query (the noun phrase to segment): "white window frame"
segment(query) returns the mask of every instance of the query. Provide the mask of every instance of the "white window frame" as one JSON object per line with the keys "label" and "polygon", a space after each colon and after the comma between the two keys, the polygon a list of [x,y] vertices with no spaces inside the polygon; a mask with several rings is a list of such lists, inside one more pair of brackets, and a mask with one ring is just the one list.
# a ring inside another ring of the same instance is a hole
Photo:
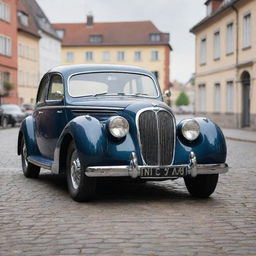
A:
{"label": "white window frame", "polygon": [[66,62],[70,63],[74,62],[74,52],[72,51],[67,51],[66,54]]}
{"label": "white window frame", "polygon": [[10,57],[12,56],[12,40],[11,38],[4,35],[0,34],[0,55],[2,55]]}
{"label": "white window frame", "polygon": [[86,51],[85,54],[85,59],[88,63],[89,62],[93,61],[93,52],[91,51]]}
{"label": "white window frame", "polygon": [[234,51],[234,23],[232,22],[228,24],[227,23],[226,32],[226,54],[232,54]]}
{"label": "white window frame", "polygon": [[206,112],[206,84],[199,84],[198,88],[199,100],[199,112]]}
{"label": "white window frame", "polygon": [[159,51],[157,50],[152,50],[151,53],[151,60],[154,61],[159,61],[160,60]]}
{"label": "white window frame", "polygon": [[234,111],[234,83],[231,79],[230,81],[227,81],[226,88],[226,112],[229,113],[233,113]]}
{"label": "white window frame", "polygon": [[200,64],[202,65],[206,64],[207,60],[207,38],[205,37],[203,38],[201,38],[200,43]]}
{"label": "white window frame", "polygon": [[140,51],[135,51],[134,54],[134,61],[138,62],[142,61],[142,52]]}
{"label": "white window frame", "polygon": [[221,84],[218,82],[214,84],[214,112],[216,113],[220,113],[221,111]]}
{"label": "white window frame", "polygon": [[219,60],[221,55],[221,46],[220,31],[218,30],[219,31],[215,31],[213,37],[214,42],[213,43],[213,50],[214,50],[213,54],[214,60]]}
{"label": "white window frame", "polygon": [[125,52],[123,51],[118,51],[117,54],[117,61],[125,61]]}
{"label": "white window frame", "polygon": [[0,1],[0,20],[3,20],[9,23],[11,19],[11,12],[10,7],[7,3]]}
{"label": "white window frame", "polygon": [[110,55],[110,51],[103,51],[102,54],[102,61],[110,61],[111,57]]}
{"label": "white window frame", "polygon": [[251,13],[248,13],[244,15],[243,20],[243,48],[247,48],[251,47],[252,33],[252,20]]}

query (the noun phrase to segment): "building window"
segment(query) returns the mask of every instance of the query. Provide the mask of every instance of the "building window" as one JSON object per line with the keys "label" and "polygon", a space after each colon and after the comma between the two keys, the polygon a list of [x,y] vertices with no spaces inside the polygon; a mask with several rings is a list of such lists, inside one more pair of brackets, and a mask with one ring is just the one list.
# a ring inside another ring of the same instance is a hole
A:
{"label": "building window", "polygon": [[220,112],[221,108],[221,93],[220,84],[218,83],[216,83],[214,87],[214,111],[216,112]]}
{"label": "building window", "polygon": [[11,38],[7,37],[3,35],[0,35],[0,54],[2,55],[9,56],[13,55],[11,53],[12,46],[11,48],[12,45]]}
{"label": "building window", "polygon": [[227,84],[226,100],[227,104],[226,106],[226,110],[228,113],[232,113],[233,112],[233,108],[234,102],[233,103],[234,95],[234,90],[233,81],[228,81]]}
{"label": "building window", "polygon": [[59,38],[63,39],[64,37],[64,30],[60,29],[58,30],[56,30],[56,32]]}
{"label": "building window", "polygon": [[110,61],[110,52],[109,51],[105,51],[103,52],[102,53],[102,60],[105,61]]}
{"label": "building window", "polygon": [[125,59],[125,52],[123,51],[118,51],[117,54],[117,60],[120,61],[124,61]]}
{"label": "building window", "polygon": [[[141,56],[141,51],[135,51],[134,54],[134,61],[141,61],[142,57]],[[152,55],[152,57],[153,57],[153,56]],[[153,60],[153,59],[152,58],[152,60]]]}
{"label": "building window", "polygon": [[159,52],[155,50],[154,49],[151,53],[151,60],[154,61],[158,61],[159,59]]}
{"label": "building window", "polygon": [[0,19],[5,21],[10,22],[10,8],[8,4],[1,1],[0,2]]}
{"label": "building window", "polygon": [[93,52],[89,51],[88,51],[86,52],[85,53],[85,60],[88,61],[93,61]]}
{"label": "building window", "polygon": [[18,11],[18,16],[20,24],[22,24],[24,26],[28,26],[29,25],[28,22],[28,15],[27,15],[24,13],[20,11]]}
{"label": "building window", "polygon": [[207,48],[206,44],[207,44],[206,38],[202,38],[204,39],[201,39],[200,46],[200,64],[206,64],[206,54],[207,54],[206,52]]}
{"label": "building window", "polygon": [[67,52],[66,57],[66,61],[69,62],[74,62],[74,52]]}
{"label": "building window", "polygon": [[90,39],[89,39],[91,43],[98,43],[102,42],[102,35],[90,35]]}
{"label": "building window", "polygon": [[233,23],[231,23],[227,25],[226,38],[226,53],[229,54],[233,53],[234,47],[234,28]]}
{"label": "building window", "polygon": [[155,42],[159,42],[161,39],[161,37],[159,33],[154,33],[150,34],[150,41]]}
{"label": "building window", "polygon": [[4,83],[6,82],[10,82],[10,73],[8,72],[4,72],[0,71],[0,92],[2,92],[4,88]]}
{"label": "building window", "polygon": [[214,60],[218,60],[220,57],[220,32],[218,31],[214,33]]}
{"label": "building window", "polygon": [[243,47],[246,48],[251,46],[251,14],[248,14],[244,16],[243,27]]}
{"label": "building window", "polygon": [[202,112],[206,112],[206,91],[205,84],[200,84],[199,87],[199,111]]}
{"label": "building window", "polygon": [[212,2],[211,1],[207,3],[209,4],[206,5],[206,15],[209,16],[212,12]]}

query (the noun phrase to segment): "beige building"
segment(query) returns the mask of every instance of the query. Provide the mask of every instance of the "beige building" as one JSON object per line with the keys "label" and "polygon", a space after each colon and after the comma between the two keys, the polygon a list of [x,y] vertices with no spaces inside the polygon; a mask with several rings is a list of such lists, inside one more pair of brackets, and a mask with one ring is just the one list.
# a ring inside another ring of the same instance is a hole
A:
{"label": "beige building", "polygon": [[39,80],[39,43],[40,37],[38,33],[37,27],[33,19],[29,9],[24,4],[23,0],[18,0],[17,12],[18,22],[18,88],[19,102],[20,104],[27,103],[35,103]]}
{"label": "beige building", "polygon": [[86,23],[62,24],[53,24],[62,40],[62,64],[100,63],[130,65],[136,65],[147,69],[153,72],[159,81],[162,90],[169,88],[170,79],[169,77],[170,55],[171,47],[169,43],[169,34],[159,31],[151,21],[129,22],[119,22],[97,23],[93,22],[93,16],[89,15]]}
{"label": "beige building", "polygon": [[206,17],[192,28],[191,32],[195,34],[196,38],[196,77],[195,81],[196,87],[196,113],[207,116],[224,127],[237,128],[247,127],[256,130],[256,29],[256,0],[209,0],[205,3],[207,11]]}

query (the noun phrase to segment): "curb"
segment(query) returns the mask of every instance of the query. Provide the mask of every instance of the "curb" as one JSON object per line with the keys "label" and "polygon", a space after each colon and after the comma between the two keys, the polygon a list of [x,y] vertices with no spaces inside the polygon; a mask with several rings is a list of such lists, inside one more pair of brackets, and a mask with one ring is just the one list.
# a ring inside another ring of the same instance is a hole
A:
{"label": "curb", "polygon": [[240,138],[236,138],[227,136],[224,137],[228,140],[230,140],[242,142],[252,143],[256,143],[256,141],[254,140],[249,140]]}

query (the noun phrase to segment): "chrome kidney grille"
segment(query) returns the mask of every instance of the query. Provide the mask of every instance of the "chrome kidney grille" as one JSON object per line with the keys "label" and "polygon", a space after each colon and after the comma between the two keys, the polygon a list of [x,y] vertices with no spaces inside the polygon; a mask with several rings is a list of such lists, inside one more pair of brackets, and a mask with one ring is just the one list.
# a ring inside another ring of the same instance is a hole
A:
{"label": "chrome kidney grille", "polygon": [[162,109],[154,108],[152,109],[146,109],[138,113],[137,120],[138,131],[142,157],[144,161],[144,164],[151,165],[168,165],[172,163],[174,153],[175,137],[175,121],[173,115],[167,111]]}

